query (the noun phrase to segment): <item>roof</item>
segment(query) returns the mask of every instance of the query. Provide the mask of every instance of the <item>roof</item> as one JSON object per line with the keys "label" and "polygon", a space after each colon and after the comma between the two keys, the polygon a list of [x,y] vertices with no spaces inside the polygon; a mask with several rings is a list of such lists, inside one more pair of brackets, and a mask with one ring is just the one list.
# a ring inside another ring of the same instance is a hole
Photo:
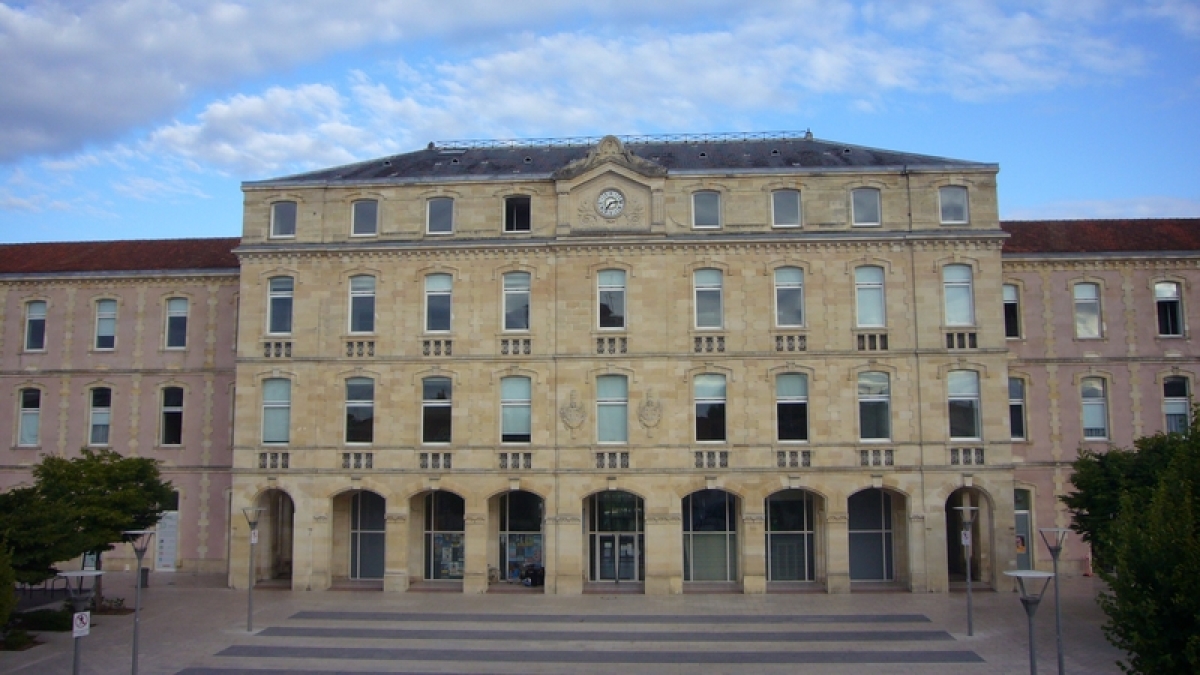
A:
{"label": "roof", "polygon": [[203,239],[178,239],[9,244],[0,245],[0,274],[22,274],[88,272],[105,272],[238,269],[238,258],[231,252],[240,242],[240,238],[207,238]]}
{"label": "roof", "polygon": [[1111,253],[1186,251],[1200,251],[1200,218],[1175,218],[1171,219],[1128,219],[1036,221],[1001,221],[1001,228],[1011,235],[1004,245],[1003,254]]}
{"label": "roof", "polygon": [[[635,156],[664,167],[667,172],[739,171],[754,172],[934,167],[996,170],[996,165],[871,148],[817,139],[809,133],[787,132],[696,134],[615,137]],[[306,184],[399,182],[426,180],[523,178],[546,179],[566,165],[582,159],[605,139],[591,137],[502,141],[465,141],[431,142],[425,149],[338,167],[267,180],[244,182],[243,187],[264,187]]]}

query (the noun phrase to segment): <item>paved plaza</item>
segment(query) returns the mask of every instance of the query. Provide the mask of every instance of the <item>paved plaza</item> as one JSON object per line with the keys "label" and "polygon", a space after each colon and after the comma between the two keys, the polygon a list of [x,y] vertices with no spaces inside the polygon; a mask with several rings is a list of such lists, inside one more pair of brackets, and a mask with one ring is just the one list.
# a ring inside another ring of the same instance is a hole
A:
{"label": "paved plaza", "polygon": [[[917,595],[896,593],[647,596],[622,594],[569,597],[524,593],[495,593],[479,596],[446,593],[310,592],[259,588],[254,595],[254,634],[246,633],[247,592],[226,589],[223,577],[155,573],[143,595],[139,673],[187,675],[381,673],[507,674],[512,673],[855,673],[990,674],[1028,672],[1027,625],[1017,594],[1007,591],[974,593],[975,636],[966,636],[966,593]],[[1101,584],[1095,578],[1071,578],[1062,584],[1066,672],[1079,674],[1116,673],[1119,653],[1104,640],[1100,627],[1104,619],[1094,600]],[[92,635],[83,639],[83,673],[130,672],[133,615],[93,617]],[[0,652],[0,672],[43,675],[72,672],[72,639],[69,633],[42,633],[44,644],[24,652]],[[1052,586],[1037,615],[1039,673],[1056,673]],[[134,602],[133,574],[112,572],[105,577],[105,594]]]}

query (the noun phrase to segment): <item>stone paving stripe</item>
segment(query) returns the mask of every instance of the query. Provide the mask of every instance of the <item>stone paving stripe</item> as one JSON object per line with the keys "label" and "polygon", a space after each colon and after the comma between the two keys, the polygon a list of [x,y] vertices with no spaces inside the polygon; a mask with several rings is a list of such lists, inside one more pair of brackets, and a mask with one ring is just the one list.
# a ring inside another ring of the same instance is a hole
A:
{"label": "stone paving stripe", "polygon": [[936,630],[868,631],[798,631],[776,632],[723,632],[615,631],[595,632],[524,629],[508,631],[477,630],[338,628],[295,626],[269,627],[258,632],[257,636],[276,637],[347,638],[366,639],[447,640],[552,642],[568,641],[605,642],[846,642],[949,641],[954,639],[948,632]]}
{"label": "stone paving stripe", "polygon": [[795,664],[881,664],[981,663],[983,659],[972,651],[744,651],[732,652],[710,651],[588,651],[420,649],[234,645],[217,653],[222,657],[398,661],[539,663],[544,664],[600,664],[604,663],[651,664]]}
{"label": "stone paving stripe", "polygon": [[[856,614],[832,615],[593,615],[520,614],[522,623],[539,623],[662,624],[668,623],[689,624],[723,624],[830,623],[930,623],[930,618],[920,614]],[[513,623],[513,614],[363,612],[315,611],[300,611],[288,618],[295,620],[378,621]]]}

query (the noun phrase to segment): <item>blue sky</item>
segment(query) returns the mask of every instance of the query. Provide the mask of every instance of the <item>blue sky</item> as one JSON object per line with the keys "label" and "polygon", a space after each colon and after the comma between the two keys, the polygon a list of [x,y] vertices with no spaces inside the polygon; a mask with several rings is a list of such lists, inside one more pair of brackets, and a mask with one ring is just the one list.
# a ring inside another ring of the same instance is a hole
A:
{"label": "blue sky", "polygon": [[1000,164],[1000,213],[1003,219],[1200,217],[1200,0],[983,0],[923,1],[755,0],[614,0],[574,5],[560,0],[364,0],[267,2],[150,0],[67,0],[0,4],[0,242],[240,235],[242,182],[414,150],[434,140],[811,129],[819,139]]}

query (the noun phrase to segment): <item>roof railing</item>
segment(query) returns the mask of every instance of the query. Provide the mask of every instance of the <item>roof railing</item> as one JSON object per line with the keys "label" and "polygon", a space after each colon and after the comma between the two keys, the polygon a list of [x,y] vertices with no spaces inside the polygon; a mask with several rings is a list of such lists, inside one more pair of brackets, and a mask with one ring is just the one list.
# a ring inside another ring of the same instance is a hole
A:
{"label": "roof railing", "polygon": [[[813,139],[811,130],[800,131],[730,132],[629,135],[618,135],[617,138],[626,144],[677,143],[684,144],[721,142],[792,140]],[[603,136],[580,136],[574,137],[553,138],[448,140],[442,141],[434,141],[431,148],[443,151],[453,149],[479,149],[548,147],[574,147],[595,145],[602,140]]]}

